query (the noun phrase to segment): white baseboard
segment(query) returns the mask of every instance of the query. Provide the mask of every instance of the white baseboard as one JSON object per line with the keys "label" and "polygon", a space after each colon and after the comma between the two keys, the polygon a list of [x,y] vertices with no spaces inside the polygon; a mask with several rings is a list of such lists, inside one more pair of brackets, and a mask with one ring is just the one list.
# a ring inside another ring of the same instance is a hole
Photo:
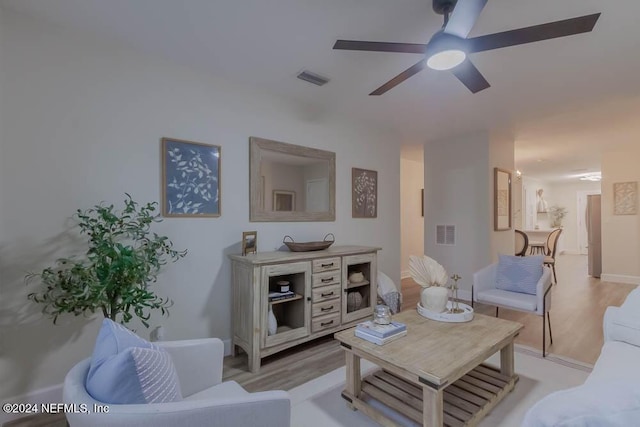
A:
{"label": "white baseboard", "polygon": [[231,354],[231,339],[224,339],[226,340],[222,340],[224,345],[224,356],[230,356]]}
{"label": "white baseboard", "polygon": [[621,275],[613,274],[602,274],[600,278],[603,281],[616,283],[629,284],[640,285],[640,277],[638,276]]}
{"label": "white baseboard", "polygon": [[[3,403],[24,403],[33,404],[62,403],[63,389],[63,384],[60,384],[33,391],[26,394],[8,398],[3,400]],[[0,425],[19,418],[25,417],[25,414],[7,414],[3,412],[0,412]]]}
{"label": "white baseboard", "polygon": [[409,271],[410,270],[404,270],[402,271],[401,272],[401,279],[403,279],[411,277]]}

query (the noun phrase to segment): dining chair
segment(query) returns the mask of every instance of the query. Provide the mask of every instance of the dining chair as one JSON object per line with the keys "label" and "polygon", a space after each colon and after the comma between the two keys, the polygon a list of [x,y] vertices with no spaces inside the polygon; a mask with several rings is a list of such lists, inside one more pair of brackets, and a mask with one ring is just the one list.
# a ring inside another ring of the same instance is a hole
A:
{"label": "dining chair", "polygon": [[561,227],[552,231],[548,236],[545,245],[545,256],[544,265],[550,266],[553,272],[554,284],[557,284],[557,280],[555,267],[556,255],[558,244],[558,240],[562,231]]}
{"label": "dining chair", "polygon": [[515,256],[525,256],[527,253],[529,243],[527,234],[520,230],[514,229],[515,233],[514,238],[515,236]]}

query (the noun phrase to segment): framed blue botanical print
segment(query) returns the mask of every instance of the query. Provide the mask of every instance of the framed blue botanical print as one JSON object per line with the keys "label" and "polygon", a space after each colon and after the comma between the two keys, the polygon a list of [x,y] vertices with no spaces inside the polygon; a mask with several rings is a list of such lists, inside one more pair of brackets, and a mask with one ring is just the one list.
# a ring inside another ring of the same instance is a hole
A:
{"label": "framed blue botanical print", "polygon": [[169,138],[162,138],[162,214],[166,217],[218,217],[221,213],[220,182],[221,146]]}

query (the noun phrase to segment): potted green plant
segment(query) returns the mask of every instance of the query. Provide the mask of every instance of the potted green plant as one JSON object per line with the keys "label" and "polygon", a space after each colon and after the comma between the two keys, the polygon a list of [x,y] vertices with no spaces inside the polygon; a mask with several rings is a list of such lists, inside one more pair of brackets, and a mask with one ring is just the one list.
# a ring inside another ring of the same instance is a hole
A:
{"label": "potted green plant", "polygon": [[155,281],[162,267],[169,261],[175,262],[186,255],[187,251],[173,250],[173,243],[165,236],[161,236],[151,231],[151,225],[162,220],[156,212],[158,206],[157,201],[140,205],[127,194],[123,209],[119,211],[112,205],[100,204],[86,210],[77,210],[74,217],[78,222],[80,232],[88,237],[88,249],[82,258],[71,257],[58,259],[53,266],[46,268],[38,273],[31,273],[26,276],[27,282],[38,278],[44,289],[27,295],[30,300],[44,305],[43,312],[53,317],[54,325],[60,314],[88,315],[100,310],[106,318],[123,323],[129,322],[135,314],[147,328],[151,310],[160,310],[164,316],[172,304],[171,300],[157,296],[149,286]]}

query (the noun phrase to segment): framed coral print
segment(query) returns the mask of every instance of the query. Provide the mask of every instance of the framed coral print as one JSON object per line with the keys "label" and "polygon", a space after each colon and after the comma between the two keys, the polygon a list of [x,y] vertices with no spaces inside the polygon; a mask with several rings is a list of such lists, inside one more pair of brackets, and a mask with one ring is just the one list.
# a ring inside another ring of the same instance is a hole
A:
{"label": "framed coral print", "polygon": [[377,191],[378,177],[377,171],[356,168],[352,168],[352,218],[377,218]]}
{"label": "framed coral print", "polygon": [[637,182],[621,182],[613,184],[614,202],[614,215],[636,215],[637,213],[638,195]]}
{"label": "framed coral print", "polygon": [[163,137],[161,142],[162,158],[162,214],[166,217],[218,217],[221,213],[220,182],[221,152],[220,146]]}

